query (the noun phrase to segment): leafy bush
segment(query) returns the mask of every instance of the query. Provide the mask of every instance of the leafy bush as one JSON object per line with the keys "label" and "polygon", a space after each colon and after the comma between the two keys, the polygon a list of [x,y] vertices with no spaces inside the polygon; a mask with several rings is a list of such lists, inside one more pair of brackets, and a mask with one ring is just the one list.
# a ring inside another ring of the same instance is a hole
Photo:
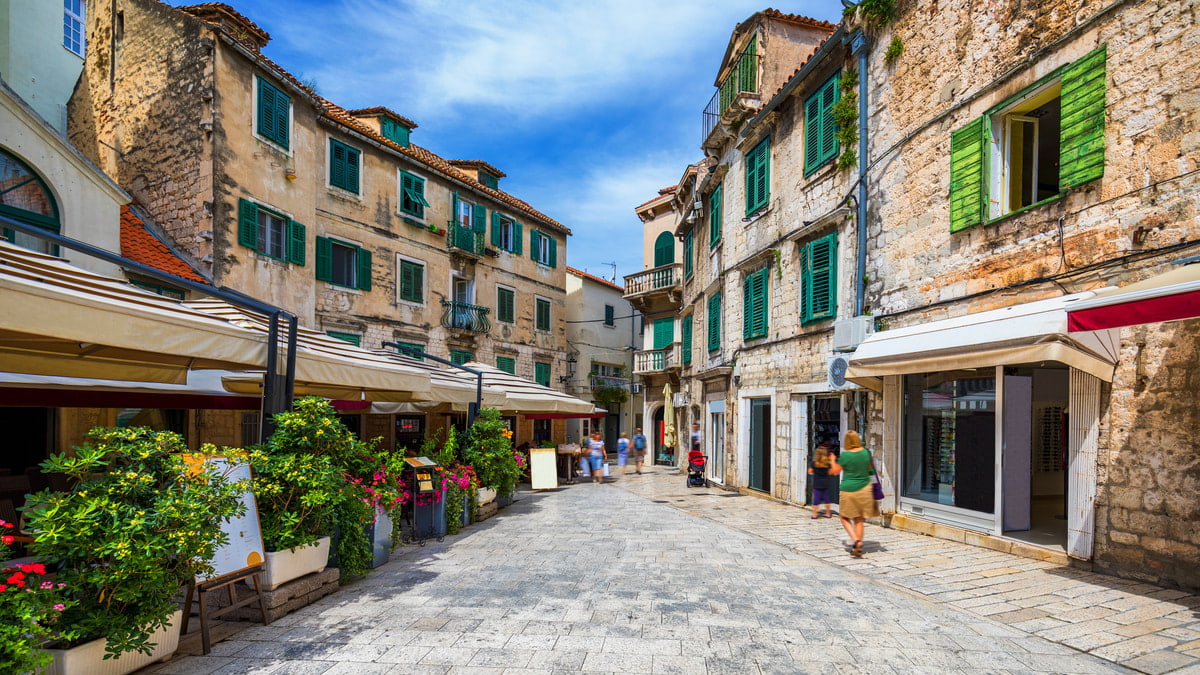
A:
{"label": "leafy bush", "polygon": [[[62,632],[61,614],[69,604],[74,604],[66,592],[64,583],[52,581],[45,576],[47,570],[41,563],[7,567],[0,571],[0,632],[0,672],[23,673],[32,671],[48,664],[52,658],[42,648],[43,644],[55,638],[70,638],[71,631]],[[0,537],[0,556],[13,557],[9,547],[14,538],[7,534]],[[0,532],[11,531],[14,525],[0,520]]]}
{"label": "leafy bush", "polygon": [[474,470],[481,486],[495,489],[498,495],[502,497],[512,496],[521,473],[512,449],[512,433],[507,427],[498,409],[486,408],[479,412],[468,434],[468,441],[465,456],[466,461]]}
{"label": "leafy bush", "polygon": [[[88,433],[93,442],[76,449],[76,455],[56,454],[41,465],[47,473],[64,473],[77,482],[69,492],[42,491],[29,497],[26,513],[29,530],[35,533],[32,555],[58,567],[57,577],[74,603],[65,605],[60,622],[75,638],[76,644],[106,636],[107,658],[132,650],[151,652],[150,633],[164,627],[178,606],[174,598],[181,585],[213,572],[211,561],[218,547],[228,541],[220,523],[243,511],[240,498],[247,485],[227,478],[217,466],[188,455],[182,436],[171,432],[158,432],[145,428],[96,429]],[[206,444],[199,455],[223,457],[228,467],[245,460],[239,451],[221,450]]]}

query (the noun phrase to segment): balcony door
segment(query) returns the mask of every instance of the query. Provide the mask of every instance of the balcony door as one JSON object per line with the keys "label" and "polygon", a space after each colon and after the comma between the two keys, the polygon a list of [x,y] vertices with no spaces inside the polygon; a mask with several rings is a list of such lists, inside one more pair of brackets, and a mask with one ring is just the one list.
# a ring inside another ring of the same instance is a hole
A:
{"label": "balcony door", "polygon": [[472,280],[461,277],[454,277],[452,286],[453,290],[453,323],[455,328],[468,329],[472,327],[472,307],[474,298]]}
{"label": "balcony door", "polygon": [[663,232],[655,239],[654,254],[654,266],[657,267],[674,263],[674,249],[675,243],[674,238],[670,232]]}

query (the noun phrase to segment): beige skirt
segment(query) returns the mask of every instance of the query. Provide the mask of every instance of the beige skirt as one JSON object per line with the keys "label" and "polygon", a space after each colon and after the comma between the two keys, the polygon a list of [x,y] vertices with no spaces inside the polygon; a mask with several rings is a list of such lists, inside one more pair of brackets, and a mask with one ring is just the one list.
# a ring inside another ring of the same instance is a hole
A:
{"label": "beige skirt", "polygon": [[869,484],[856,492],[841,492],[839,499],[840,506],[839,511],[840,516],[846,518],[867,518],[879,516],[878,507],[872,493],[872,486]]}

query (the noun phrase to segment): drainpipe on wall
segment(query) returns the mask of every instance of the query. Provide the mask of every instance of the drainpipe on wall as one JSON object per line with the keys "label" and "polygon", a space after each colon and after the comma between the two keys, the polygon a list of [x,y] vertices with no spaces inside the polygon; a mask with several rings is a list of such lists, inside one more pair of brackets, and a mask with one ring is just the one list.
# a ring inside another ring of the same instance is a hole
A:
{"label": "drainpipe on wall", "polygon": [[860,29],[848,38],[852,54],[858,55],[859,90],[858,132],[859,136],[858,159],[859,170],[857,208],[857,240],[855,298],[855,316],[861,316],[865,308],[865,287],[867,232],[866,228],[867,206],[867,68],[868,40]]}

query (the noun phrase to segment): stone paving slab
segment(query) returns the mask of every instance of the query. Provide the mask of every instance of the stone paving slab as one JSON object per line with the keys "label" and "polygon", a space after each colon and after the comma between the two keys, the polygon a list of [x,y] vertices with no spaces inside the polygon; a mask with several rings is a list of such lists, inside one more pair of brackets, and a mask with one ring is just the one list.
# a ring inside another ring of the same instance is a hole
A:
{"label": "stone paving slab", "polygon": [[[888,580],[875,559],[887,544],[870,533],[875,550],[863,565],[801,552],[752,532],[769,515],[779,533],[798,532],[783,517],[796,517],[796,509],[765,515],[777,505],[751,498],[721,500],[724,509],[738,516],[739,527],[727,526],[701,506],[706,498],[694,493],[684,505],[654,503],[675,483],[675,477],[647,475],[639,486],[631,476],[620,485],[583,483],[557,491],[526,495],[496,516],[440,543],[397,548],[390,562],[366,578],[266,626],[251,625],[216,647],[210,656],[185,655],[144,670],[148,673],[465,673],[737,673],[872,673],[1124,673],[1130,669],[944,602],[936,602]],[[982,571],[1017,563],[1000,561]]]}
{"label": "stone paving slab", "polygon": [[648,473],[619,481],[619,488],[700,517],[750,533],[836,565],[921,594],[944,605],[961,609],[1078,651],[1083,651],[1146,673],[1200,673],[1200,649],[1196,640],[1200,629],[1200,596],[1175,589],[1168,589],[957,542],[868,525],[864,559],[850,558],[845,533],[837,518],[812,520],[808,509],[750,495],[728,496],[734,494],[716,487],[687,489],[683,475],[657,466]]}

